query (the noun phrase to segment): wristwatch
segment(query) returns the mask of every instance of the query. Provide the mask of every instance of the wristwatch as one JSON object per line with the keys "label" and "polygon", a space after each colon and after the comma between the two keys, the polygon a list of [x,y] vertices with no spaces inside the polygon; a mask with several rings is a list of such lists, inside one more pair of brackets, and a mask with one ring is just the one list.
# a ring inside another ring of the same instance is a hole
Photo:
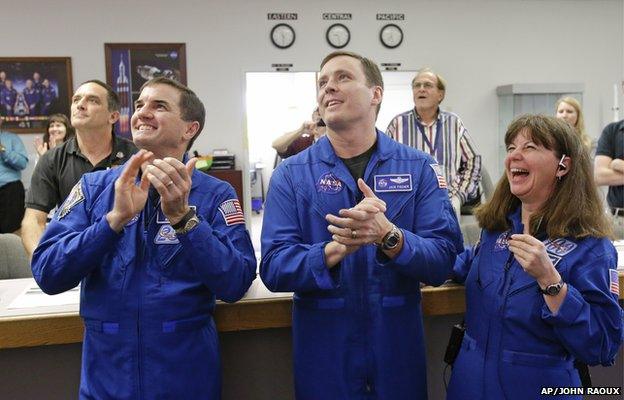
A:
{"label": "wristwatch", "polygon": [[175,224],[171,225],[177,235],[183,234],[187,233],[196,227],[200,222],[196,214],[195,209],[191,208],[188,213],[184,215],[180,221]]}
{"label": "wristwatch", "polygon": [[400,230],[393,223],[392,229],[386,234],[378,245],[384,250],[391,250],[396,248],[399,244],[401,236]]}
{"label": "wristwatch", "polygon": [[555,296],[559,294],[564,284],[563,280],[561,280],[557,283],[548,285],[543,289],[538,285],[538,288],[539,292],[545,295],[551,296]]}

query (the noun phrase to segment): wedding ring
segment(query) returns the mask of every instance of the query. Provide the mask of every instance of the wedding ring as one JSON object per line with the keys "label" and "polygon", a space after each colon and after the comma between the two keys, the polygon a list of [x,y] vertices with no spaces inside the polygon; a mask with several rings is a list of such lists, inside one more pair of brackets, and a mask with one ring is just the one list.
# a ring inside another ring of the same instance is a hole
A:
{"label": "wedding ring", "polygon": [[166,185],[166,187],[168,187],[174,184],[173,180],[170,180]]}
{"label": "wedding ring", "polygon": [[357,231],[355,230],[351,230],[351,237],[352,239],[356,239],[357,237]]}

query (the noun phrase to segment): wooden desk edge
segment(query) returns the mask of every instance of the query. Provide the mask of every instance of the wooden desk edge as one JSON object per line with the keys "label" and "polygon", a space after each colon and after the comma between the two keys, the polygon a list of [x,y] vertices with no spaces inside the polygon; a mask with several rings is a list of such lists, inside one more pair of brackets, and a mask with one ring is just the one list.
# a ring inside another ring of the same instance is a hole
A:
{"label": "wooden desk edge", "polygon": [[[77,313],[55,313],[4,318],[0,320],[0,349],[76,343],[81,342],[83,337],[83,322]],[[262,329],[291,327],[291,316],[292,302],[291,297],[277,297],[277,298],[245,300],[230,304],[218,302],[215,312],[215,321],[220,332],[227,332]],[[437,316],[463,313],[465,309],[464,288],[459,285],[452,284],[439,287],[426,287],[422,289],[422,308],[424,316]],[[619,271],[620,299],[624,299],[624,271]]]}

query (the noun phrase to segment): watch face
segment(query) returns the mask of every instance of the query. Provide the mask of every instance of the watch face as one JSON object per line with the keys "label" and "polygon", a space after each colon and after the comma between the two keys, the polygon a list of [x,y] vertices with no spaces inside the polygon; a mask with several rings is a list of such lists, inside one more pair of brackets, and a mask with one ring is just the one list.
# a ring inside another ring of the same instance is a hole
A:
{"label": "watch face", "polygon": [[546,290],[547,294],[553,296],[557,295],[560,291],[561,287],[557,284],[555,285],[551,285],[546,288]]}
{"label": "watch face", "polygon": [[349,43],[350,39],[350,31],[345,25],[338,23],[332,25],[327,29],[326,34],[326,39],[329,44],[333,47],[338,49],[343,48]]}
{"label": "watch face", "polygon": [[395,226],[393,228],[386,236],[383,240],[382,247],[383,249],[388,250],[394,249],[398,244],[400,240],[400,233],[399,229]]}
{"label": "watch face", "polygon": [[293,45],[296,36],[293,28],[289,25],[284,23],[280,23],[273,27],[270,34],[270,38],[273,44],[280,49],[284,49],[288,48]]}
{"label": "watch face", "polygon": [[388,247],[393,247],[398,243],[399,239],[398,235],[392,234],[388,239],[386,243]]}
{"label": "watch face", "polygon": [[401,29],[398,25],[394,24],[387,24],[382,27],[380,31],[380,40],[383,45],[388,48],[396,48],[402,43],[403,39],[403,33]]}

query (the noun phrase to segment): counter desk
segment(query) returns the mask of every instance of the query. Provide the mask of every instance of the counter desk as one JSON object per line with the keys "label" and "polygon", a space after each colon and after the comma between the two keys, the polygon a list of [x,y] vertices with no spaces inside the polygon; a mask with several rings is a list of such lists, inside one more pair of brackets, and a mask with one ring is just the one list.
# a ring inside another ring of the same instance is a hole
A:
{"label": "counter desk", "polygon": [[[14,300],[34,284],[33,279],[0,280],[0,349],[75,343],[81,342],[83,337],[83,325],[78,313],[78,292],[75,293],[75,299],[69,304],[31,308],[9,308]],[[215,321],[220,332],[227,332],[289,327],[291,323],[292,293],[271,293],[257,277],[243,299],[233,304],[217,302],[215,313]],[[437,316],[463,313],[465,309],[464,290],[463,286],[448,283],[440,287],[423,287],[422,292],[422,307],[424,316]],[[619,271],[620,299],[624,299],[624,271]]]}

